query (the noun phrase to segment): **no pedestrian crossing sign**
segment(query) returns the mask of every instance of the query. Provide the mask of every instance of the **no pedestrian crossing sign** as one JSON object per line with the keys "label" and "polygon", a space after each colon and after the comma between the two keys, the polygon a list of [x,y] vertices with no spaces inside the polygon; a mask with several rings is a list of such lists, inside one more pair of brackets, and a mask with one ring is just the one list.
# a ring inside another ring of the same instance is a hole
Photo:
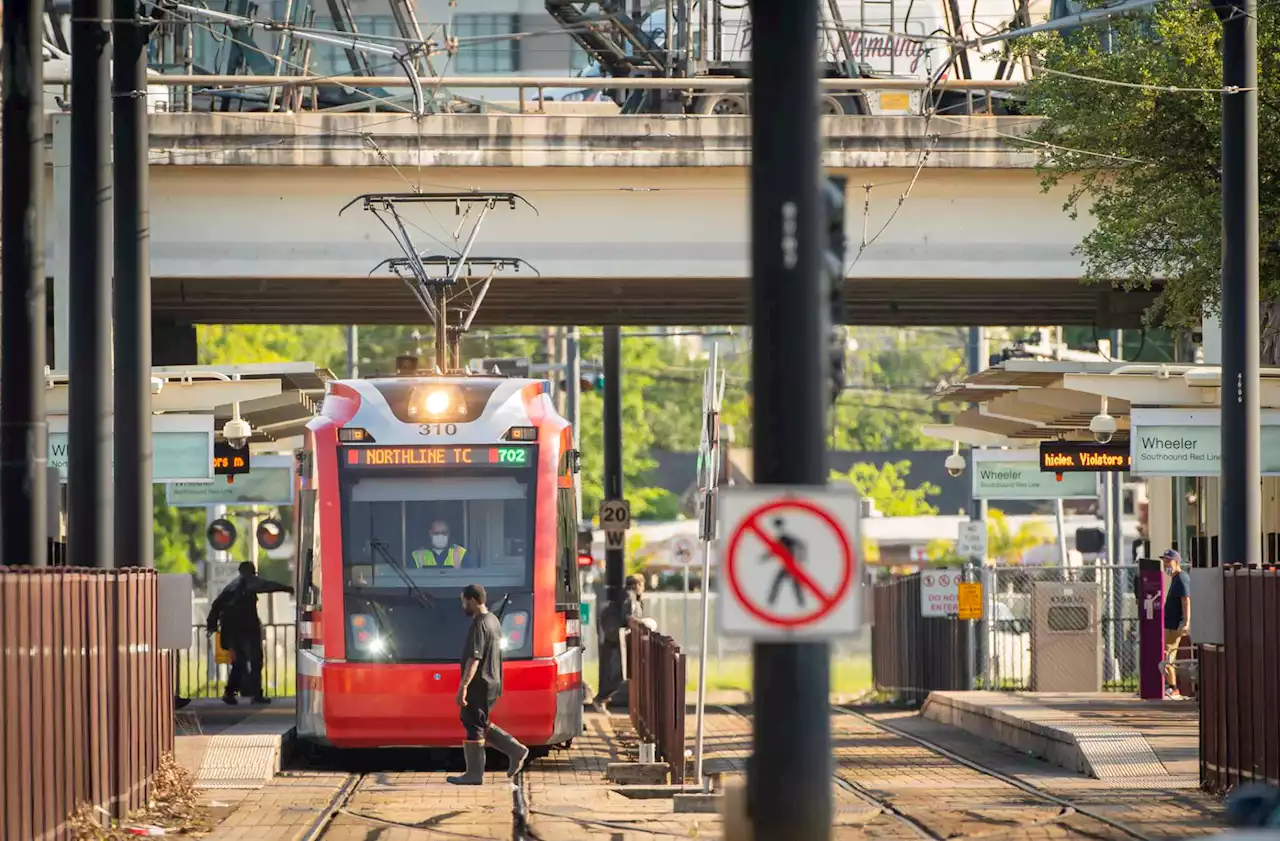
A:
{"label": "no pedestrian crossing sign", "polygon": [[727,536],[724,558],[725,592],[718,600],[721,632],[727,635],[769,640],[806,638],[824,639],[856,635],[861,628],[862,572],[860,561],[860,505],[858,495],[809,487],[764,486],[723,492],[720,510],[721,533]]}

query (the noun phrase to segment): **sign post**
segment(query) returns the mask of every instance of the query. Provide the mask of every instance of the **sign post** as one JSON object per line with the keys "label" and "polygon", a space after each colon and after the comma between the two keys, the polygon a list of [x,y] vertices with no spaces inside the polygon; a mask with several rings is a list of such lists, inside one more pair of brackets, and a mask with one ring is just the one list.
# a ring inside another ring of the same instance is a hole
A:
{"label": "sign post", "polygon": [[962,570],[951,568],[924,569],[921,574],[921,617],[926,618],[937,618],[954,617],[959,614],[959,586],[962,581]]}
{"label": "sign post", "polygon": [[986,560],[988,544],[988,534],[986,522],[981,520],[972,520],[959,523],[959,532],[956,551],[961,558],[981,564]]}
{"label": "sign post", "polygon": [[698,787],[706,787],[703,770],[704,723],[709,614],[710,563],[711,546],[718,536],[714,517],[716,496],[720,482],[719,470],[721,453],[719,418],[725,383],[725,377],[718,364],[718,346],[712,345],[710,363],[704,377],[703,388],[703,425],[700,436],[699,456],[699,538],[702,543],[701,610],[701,631],[697,693],[695,749],[695,779]]}
{"label": "sign post", "polygon": [[1161,700],[1164,693],[1164,677],[1159,665],[1164,656],[1164,578],[1161,561],[1154,559],[1140,559],[1138,578],[1139,640],[1139,696],[1145,700]]}
{"label": "sign post", "polygon": [[860,506],[856,494],[800,488],[771,488],[734,491],[723,495],[722,524],[727,540],[724,563],[727,594],[720,602],[722,633],[760,640],[830,639],[855,635],[861,627],[862,584],[858,557]]}
{"label": "sign post", "polygon": [[[753,52],[750,97],[753,111],[769,118],[753,120],[750,183],[753,468],[756,494],[780,498],[788,487],[805,488],[802,498],[821,509],[834,500],[822,493],[828,480],[826,445],[832,359],[829,345],[833,282],[843,286],[844,270],[829,280],[823,253],[826,243],[819,129],[818,0],[759,0],[751,5],[751,42],[771,46]],[[786,566],[810,604],[826,604],[822,617],[788,617],[817,638],[802,642],[785,633],[770,641],[758,640],[753,648],[753,752],[747,772],[747,800],[754,841],[826,841],[832,836],[833,810],[830,717],[830,648],[824,637],[843,627],[856,631],[857,607],[847,607],[834,581],[814,581],[800,565],[771,521],[737,537],[737,552],[754,545],[752,563],[739,558],[739,569]],[[823,542],[808,554],[808,564],[849,566],[830,525],[792,505],[783,528]],[[726,567],[736,547],[727,529]],[[736,594],[722,602],[742,605]],[[751,626],[759,619],[742,610]],[[774,560],[766,566],[763,545]],[[753,601],[769,594],[747,593]],[[841,526],[840,517],[826,517]]]}

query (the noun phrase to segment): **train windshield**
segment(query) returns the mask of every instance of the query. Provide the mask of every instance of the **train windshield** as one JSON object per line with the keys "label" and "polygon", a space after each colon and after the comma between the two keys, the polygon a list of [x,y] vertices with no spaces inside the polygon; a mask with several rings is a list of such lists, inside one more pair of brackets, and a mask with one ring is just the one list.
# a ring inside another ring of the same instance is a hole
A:
{"label": "train windshield", "polygon": [[[346,475],[343,489],[344,583],[348,638],[348,659],[402,662],[458,660],[470,620],[461,611],[458,595],[466,584],[479,583],[488,591],[491,609],[506,599],[506,610],[531,604],[535,476],[533,469],[480,471],[470,468],[462,472],[432,470],[430,475]],[[519,656],[519,644],[507,656]]]}

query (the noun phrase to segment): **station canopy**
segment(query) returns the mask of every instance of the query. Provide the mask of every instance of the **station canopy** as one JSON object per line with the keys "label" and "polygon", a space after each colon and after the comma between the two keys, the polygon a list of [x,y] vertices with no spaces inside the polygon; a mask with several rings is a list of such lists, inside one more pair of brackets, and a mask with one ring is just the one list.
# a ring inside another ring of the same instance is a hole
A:
{"label": "station canopy", "polygon": [[[1021,448],[1037,447],[1041,441],[1094,441],[1088,424],[1102,410],[1106,398],[1106,412],[1117,420],[1114,443],[1128,442],[1133,409],[1167,409],[1185,412],[1220,410],[1221,368],[1215,365],[1060,361],[1011,358],[956,383],[940,387],[933,396],[937,402],[969,404],[955,415],[952,424],[925,424],[923,431],[927,436],[974,446]],[[1261,410],[1280,409],[1280,368],[1262,368],[1260,400]]]}

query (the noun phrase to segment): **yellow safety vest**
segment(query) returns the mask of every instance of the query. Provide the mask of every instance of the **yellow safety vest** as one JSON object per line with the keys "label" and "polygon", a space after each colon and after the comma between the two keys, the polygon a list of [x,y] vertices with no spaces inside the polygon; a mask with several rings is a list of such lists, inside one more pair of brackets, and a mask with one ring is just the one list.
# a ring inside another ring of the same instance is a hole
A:
{"label": "yellow safety vest", "polygon": [[449,547],[446,552],[442,563],[438,563],[434,551],[427,549],[420,549],[413,552],[412,557],[418,568],[442,566],[451,568],[460,566],[466,551],[463,547],[455,545]]}

